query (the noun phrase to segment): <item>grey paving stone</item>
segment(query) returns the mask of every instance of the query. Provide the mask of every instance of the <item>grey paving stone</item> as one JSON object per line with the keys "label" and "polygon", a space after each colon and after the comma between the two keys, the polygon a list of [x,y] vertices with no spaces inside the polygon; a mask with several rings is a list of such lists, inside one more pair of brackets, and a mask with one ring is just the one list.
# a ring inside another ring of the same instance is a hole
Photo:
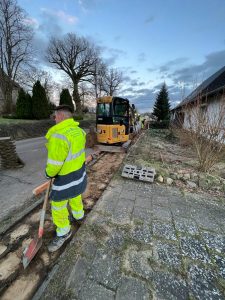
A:
{"label": "grey paving stone", "polygon": [[176,204],[178,203],[172,203],[171,206],[171,210],[173,215],[177,216],[181,216],[186,218],[191,217],[191,210],[189,206],[184,203],[180,202],[182,203]]}
{"label": "grey paving stone", "polygon": [[188,207],[188,202],[186,200],[185,196],[184,196],[180,193],[175,194],[172,192],[168,191],[164,194],[167,195],[169,204],[170,206],[175,205],[173,206],[187,205]]}
{"label": "grey paving stone", "polygon": [[204,245],[199,239],[189,236],[182,236],[180,239],[180,244],[182,252],[183,255],[196,260],[200,260],[205,263],[209,263],[210,261],[208,254]]}
{"label": "grey paving stone", "polygon": [[174,299],[181,300],[188,300],[189,298],[188,287],[186,282],[180,278],[177,277],[170,273],[157,272],[154,277],[153,280],[155,288],[156,299],[171,300],[176,300]]}
{"label": "grey paving stone", "polygon": [[225,211],[224,207],[221,207],[221,204],[219,208],[214,206],[210,210],[210,214],[212,219],[216,220],[216,222],[219,226],[221,233],[225,234]]}
{"label": "grey paving stone", "polygon": [[216,219],[212,218],[212,217],[207,210],[201,209],[198,210],[192,211],[192,218],[197,221],[196,222],[198,226],[199,227],[203,229],[211,231],[220,232],[221,228],[220,227],[216,221]]}
{"label": "grey paving stone", "polygon": [[89,214],[88,217],[85,222],[86,225],[95,225],[102,226],[106,225],[109,221],[109,217],[104,216],[103,213],[99,212],[96,211],[96,212]]}
{"label": "grey paving stone", "polygon": [[125,272],[131,272],[144,278],[148,280],[153,278],[154,274],[154,272],[151,265],[151,261],[153,257],[153,251],[151,250],[144,250],[142,251],[137,249],[133,249],[132,247],[126,250],[124,254],[123,261],[124,264],[123,268],[127,271]]}
{"label": "grey paving stone", "polygon": [[117,290],[116,296],[116,300],[141,300],[139,299],[145,300],[149,300],[150,296],[146,284],[140,280],[130,277],[124,277],[123,279],[122,277],[121,283]]}
{"label": "grey paving stone", "polygon": [[104,211],[110,213],[114,210],[119,200],[119,195],[121,195],[117,192],[112,192],[111,190],[107,190],[98,201],[96,205],[95,206],[95,210],[98,211]]}
{"label": "grey paving stone", "polygon": [[116,289],[119,284],[121,278],[120,271],[121,257],[116,256],[111,252],[107,250],[99,249],[97,252],[92,265],[91,268],[89,275],[89,279],[91,279],[111,289]]}
{"label": "grey paving stone", "polygon": [[66,289],[71,289],[75,297],[78,297],[79,292],[82,288],[84,283],[86,280],[88,271],[90,266],[87,260],[83,258],[78,258],[70,274],[67,279],[66,284]]}
{"label": "grey paving stone", "polygon": [[125,230],[117,229],[115,231],[114,229],[108,238],[105,244],[107,248],[108,248],[113,251],[114,250],[121,251],[123,248],[126,241],[126,234]]}
{"label": "grey paving stone", "polygon": [[136,196],[135,207],[140,207],[148,209],[151,209],[152,207],[152,202],[150,197],[146,196]]}
{"label": "grey paving stone", "polygon": [[201,237],[202,235],[203,240],[208,248],[211,250],[215,251],[219,253],[225,253],[225,236],[223,235],[218,234],[209,232],[201,232]]}
{"label": "grey paving stone", "polygon": [[113,291],[109,290],[95,282],[88,280],[84,286],[83,286],[81,291],[80,292],[78,299],[83,300],[111,300],[115,299],[115,294]]}
{"label": "grey paving stone", "polygon": [[94,256],[96,252],[97,248],[97,244],[96,239],[95,241],[92,237],[90,240],[86,240],[84,241],[82,246],[81,249],[80,254],[83,256],[87,257],[89,259],[93,259]]}
{"label": "grey paving stone", "polygon": [[148,198],[152,199],[152,198],[154,194],[154,190],[153,188],[149,189],[144,188],[140,190],[139,188],[135,190],[136,196],[136,197],[141,198]]}
{"label": "grey paving stone", "polygon": [[153,254],[154,252],[154,258],[158,264],[163,265],[164,265],[168,268],[173,269],[175,268],[178,269],[181,267],[181,263],[182,257],[179,249],[176,245],[168,243],[164,243],[160,241],[153,241],[154,249]]}
{"label": "grey paving stone", "polygon": [[175,231],[173,227],[172,223],[164,223],[157,221],[153,221],[153,235],[161,238],[170,240],[174,240],[178,239],[176,237]]}
{"label": "grey paving stone", "polygon": [[133,209],[134,202],[124,199],[120,199],[119,202],[112,213],[112,222],[117,224],[124,225],[129,224],[131,220],[131,216]]}
{"label": "grey paving stone", "polygon": [[159,206],[153,205],[152,210],[152,215],[153,219],[159,219],[169,221],[173,221],[171,220],[172,216],[172,215],[169,209],[170,208],[165,207],[161,207]]}
{"label": "grey paving stone", "polygon": [[109,185],[107,188],[107,190],[109,190],[114,193],[119,193],[120,194],[123,190],[123,185],[121,184],[116,184],[114,185]]}
{"label": "grey paving stone", "polygon": [[188,271],[188,280],[190,289],[190,293],[194,296],[195,299],[220,300],[224,299],[224,298],[219,289],[215,286],[216,280],[216,274],[212,272],[213,271],[201,267],[197,265],[191,265]]}
{"label": "grey paving stone", "polygon": [[225,257],[224,257],[217,255],[216,255],[214,259],[215,259],[217,266],[219,270],[219,276],[221,276],[225,281]]}
{"label": "grey paving stone", "polygon": [[136,197],[135,191],[129,190],[123,190],[120,196],[121,198],[126,199],[131,201],[135,201]]}
{"label": "grey paving stone", "polygon": [[176,230],[190,234],[194,235],[199,234],[199,231],[197,225],[195,221],[189,218],[183,218],[179,216],[174,216],[174,221]]}
{"label": "grey paving stone", "polygon": [[134,209],[132,215],[132,219],[145,223],[149,223],[150,224],[152,220],[152,216],[151,211],[152,210],[140,207],[134,207]]}
{"label": "grey paving stone", "polygon": [[169,202],[168,200],[169,196],[165,194],[166,195],[162,195],[154,194],[152,198],[152,201],[153,205],[162,206],[169,207]]}
{"label": "grey paving stone", "polygon": [[155,185],[150,183],[142,182],[136,182],[135,188],[136,186],[137,190],[136,188],[137,193],[138,191],[142,192],[141,191],[145,192],[149,194],[152,194],[155,190]]}
{"label": "grey paving stone", "polygon": [[151,228],[149,225],[144,223],[145,224],[137,225],[133,225],[133,227],[130,234],[132,239],[141,243],[147,244],[151,244],[152,239],[152,235]]}
{"label": "grey paving stone", "polygon": [[131,180],[124,179],[125,181],[122,186],[123,186],[123,191],[132,191],[136,192],[137,191],[139,186],[139,182],[138,182]]}

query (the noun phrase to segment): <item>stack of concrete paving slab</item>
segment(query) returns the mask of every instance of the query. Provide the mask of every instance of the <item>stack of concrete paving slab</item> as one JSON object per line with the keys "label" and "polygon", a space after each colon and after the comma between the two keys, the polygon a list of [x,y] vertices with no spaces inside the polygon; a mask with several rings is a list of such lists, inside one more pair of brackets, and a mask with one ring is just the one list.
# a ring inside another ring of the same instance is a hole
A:
{"label": "stack of concrete paving slab", "polygon": [[130,178],[148,182],[153,182],[154,180],[155,173],[155,169],[147,167],[139,167],[134,165],[130,165],[126,164],[123,169],[122,173],[122,177]]}

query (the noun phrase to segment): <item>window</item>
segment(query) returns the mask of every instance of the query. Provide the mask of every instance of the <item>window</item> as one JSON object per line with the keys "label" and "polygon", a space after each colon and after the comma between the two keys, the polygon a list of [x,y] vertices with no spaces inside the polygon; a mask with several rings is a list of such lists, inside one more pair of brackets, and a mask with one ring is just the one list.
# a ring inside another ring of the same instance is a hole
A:
{"label": "window", "polygon": [[97,106],[97,115],[107,117],[111,116],[110,115],[110,103],[99,103]]}

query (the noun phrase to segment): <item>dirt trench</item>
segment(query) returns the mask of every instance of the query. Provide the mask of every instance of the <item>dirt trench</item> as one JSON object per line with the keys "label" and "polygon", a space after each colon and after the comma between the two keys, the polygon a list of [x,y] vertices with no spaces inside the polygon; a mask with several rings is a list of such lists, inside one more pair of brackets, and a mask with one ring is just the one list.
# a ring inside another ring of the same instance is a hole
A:
{"label": "dirt trench", "polygon": [[[45,228],[43,245],[28,267],[24,271],[21,261],[25,247],[28,246],[33,237],[35,237],[38,229],[40,212],[41,207],[37,208],[26,216],[17,224],[1,236],[0,243],[0,299],[5,300],[15,299],[20,300],[31,299],[35,292],[44,280],[52,268],[63,251],[65,251],[66,245],[54,253],[48,253],[47,246],[50,240],[54,237],[55,229],[51,220],[50,207],[48,204],[48,207],[45,222]],[[97,157],[96,161],[90,163],[87,169],[88,177],[88,185],[86,191],[83,195],[85,217],[93,207],[107,186],[110,180],[121,164],[125,155],[124,153],[104,153]],[[75,234],[79,228],[80,224],[74,223],[72,226],[73,233]]]}

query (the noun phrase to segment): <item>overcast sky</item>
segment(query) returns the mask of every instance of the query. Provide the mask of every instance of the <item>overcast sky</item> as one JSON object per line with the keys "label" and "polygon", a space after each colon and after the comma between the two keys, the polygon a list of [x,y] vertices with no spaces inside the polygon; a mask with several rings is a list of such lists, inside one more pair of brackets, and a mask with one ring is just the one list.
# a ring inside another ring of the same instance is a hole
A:
{"label": "overcast sky", "polygon": [[169,95],[172,106],[176,105],[183,97],[188,95],[194,87],[225,65],[225,0],[86,0],[18,0],[19,5],[26,10],[29,15],[29,22],[33,24],[36,32],[35,39],[35,44],[40,54],[40,60],[50,36],[59,36],[68,32],[73,32],[92,39],[96,44],[102,48],[102,55],[110,65],[123,71],[125,79],[120,95],[126,97],[136,104],[140,112],[149,111],[154,106],[155,98],[164,80],[168,87]]}

